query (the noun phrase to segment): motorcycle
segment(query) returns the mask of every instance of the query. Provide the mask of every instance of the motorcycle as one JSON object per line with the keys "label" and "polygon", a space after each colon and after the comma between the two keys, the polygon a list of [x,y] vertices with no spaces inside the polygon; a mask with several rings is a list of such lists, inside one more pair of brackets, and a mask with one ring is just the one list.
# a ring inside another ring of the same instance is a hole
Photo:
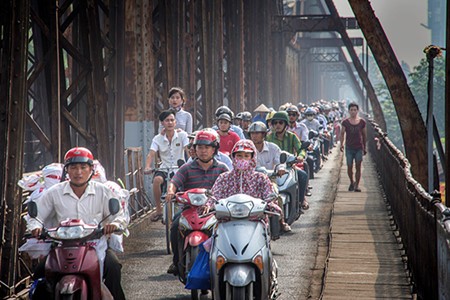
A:
{"label": "motorcycle", "polygon": [[319,172],[321,168],[322,160],[322,140],[320,137],[320,133],[317,132],[313,130],[309,130],[309,140],[312,146],[312,150],[308,151],[307,154],[311,157],[313,162],[313,166],[311,166],[312,171],[315,173]]}
{"label": "motorcycle", "polygon": [[[199,245],[207,240],[211,236],[212,230],[217,221],[215,216],[211,214],[207,215],[200,215],[198,210],[206,204],[208,198],[206,189],[196,188],[184,192],[180,192],[175,195],[175,201],[185,206],[180,216],[179,229],[180,233],[183,238],[179,241],[179,263],[178,267],[179,278],[181,282],[186,283],[188,274],[199,252]],[[201,291],[202,290],[191,289],[191,299],[200,299]]]}
{"label": "motorcycle", "polygon": [[[113,299],[112,295],[102,281],[99,260],[95,249],[91,241],[100,238],[103,234],[103,229],[99,226],[106,218],[97,225],[93,225],[85,224],[81,219],[69,219],[61,222],[58,227],[50,229],[44,229],[39,239],[53,241],[56,245],[52,247],[48,255],[45,265],[45,281],[51,294],[48,299]],[[120,209],[120,205],[119,200],[113,198],[109,200],[109,206],[110,216],[118,213]],[[33,201],[28,204],[28,212],[31,218],[37,219],[41,223],[37,218],[37,204]]]}
{"label": "motorcycle", "polygon": [[279,215],[270,211],[268,202],[243,194],[237,194],[221,200],[216,203],[214,213],[218,221],[213,233],[210,254],[211,281],[214,299],[219,300],[224,299],[274,299],[278,298],[277,265],[270,250],[270,238],[266,221],[267,215],[272,214]]}

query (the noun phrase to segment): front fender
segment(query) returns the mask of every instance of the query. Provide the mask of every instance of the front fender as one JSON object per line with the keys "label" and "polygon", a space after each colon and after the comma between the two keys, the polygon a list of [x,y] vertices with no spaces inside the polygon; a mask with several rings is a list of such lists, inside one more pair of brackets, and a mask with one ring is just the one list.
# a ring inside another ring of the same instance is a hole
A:
{"label": "front fender", "polygon": [[66,275],[65,277],[64,275],[56,285],[55,290],[55,296],[57,300],[61,294],[73,294],[78,291],[80,290],[81,294],[79,299],[87,299],[88,297],[88,288],[87,283],[81,276],[73,275]]}
{"label": "front fender", "polygon": [[255,282],[256,278],[255,269],[251,265],[247,264],[229,264],[225,267],[224,274],[224,281],[229,283],[230,285],[238,287],[242,287],[246,286],[251,282]]}
{"label": "front fender", "polygon": [[191,247],[195,247],[200,245],[202,242],[206,241],[209,237],[208,235],[200,231],[193,231],[186,236],[184,244],[184,250],[186,249],[189,244]]}

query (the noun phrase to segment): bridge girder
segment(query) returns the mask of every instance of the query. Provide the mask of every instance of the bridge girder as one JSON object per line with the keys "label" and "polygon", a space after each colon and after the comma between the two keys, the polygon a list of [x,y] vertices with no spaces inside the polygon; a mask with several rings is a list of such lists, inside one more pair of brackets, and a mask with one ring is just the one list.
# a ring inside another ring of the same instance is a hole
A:
{"label": "bridge girder", "polygon": [[424,186],[427,186],[428,177],[426,168],[422,167],[427,165],[426,136],[426,129],[419,110],[413,95],[409,87],[405,76],[400,65],[379,21],[374,14],[370,3],[366,1],[348,0],[353,11],[383,76],[390,92],[397,114],[402,132],[406,155],[411,164],[413,174],[416,180]]}

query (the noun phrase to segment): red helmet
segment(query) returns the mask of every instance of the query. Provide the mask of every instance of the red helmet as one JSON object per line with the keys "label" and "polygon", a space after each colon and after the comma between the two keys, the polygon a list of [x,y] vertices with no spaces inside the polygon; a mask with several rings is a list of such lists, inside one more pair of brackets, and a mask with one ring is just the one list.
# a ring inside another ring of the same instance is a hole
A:
{"label": "red helmet", "polygon": [[233,147],[231,152],[231,156],[234,157],[234,155],[238,152],[243,152],[252,153],[253,156],[255,152],[255,148],[253,142],[250,140],[241,140],[237,142],[236,143]]}
{"label": "red helmet", "polygon": [[65,154],[64,161],[64,165],[67,166],[71,164],[80,163],[87,163],[92,166],[93,166],[93,162],[94,158],[92,153],[91,152],[91,151],[86,148],[82,147],[76,147],[71,149]]}
{"label": "red helmet", "polygon": [[195,137],[193,144],[194,146],[199,145],[206,145],[211,146],[217,148],[219,147],[219,136],[217,132],[213,130],[209,130],[205,129],[205,130],[198,131]]}

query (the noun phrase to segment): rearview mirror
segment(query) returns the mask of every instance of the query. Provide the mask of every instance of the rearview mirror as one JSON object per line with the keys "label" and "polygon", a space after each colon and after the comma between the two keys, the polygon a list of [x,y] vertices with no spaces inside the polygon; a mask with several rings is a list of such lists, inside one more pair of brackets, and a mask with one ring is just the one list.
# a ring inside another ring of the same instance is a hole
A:
{"label": "rearview mirror", "polygon": [[186,162],[182,159],[178,159],[177,161],[177,165],[179,168]]}
{"label": "rearview mirror", "polygon": [[111,198],[110,200],[109,198],[109,211],[111,215],[113,215],[117,214],[120,210],[120,204],[119,200],[115,198]]}
{"label": "rearview mirror", "polygon": [[308,148],[311,144],[311,142],[307,141],[305,141],[301,143],[301,149],[308,149]]}
{"label": "rearview mirror", "polygon": [[283,153],[280,154],[280,163],[285,163],[287,159],[287,154],[283,152]]}
{"label": "rearview mirror", "polygon": [[308,134],[308,138],[311,139],[312,139],[318,136],[318,133],[316,131],[312,130],[310,130]]}
{"label": "rearview mirror", "polygon": [[30,201],[27,206],[28,210],[28,213],[31,218],[36,218],[38,214],[37,204],[33,201]]}

